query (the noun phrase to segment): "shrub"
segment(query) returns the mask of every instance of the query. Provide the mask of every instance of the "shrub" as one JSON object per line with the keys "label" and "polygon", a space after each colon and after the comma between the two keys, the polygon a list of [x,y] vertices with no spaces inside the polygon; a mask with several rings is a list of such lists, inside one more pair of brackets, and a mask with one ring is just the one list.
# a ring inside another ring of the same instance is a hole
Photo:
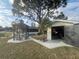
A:
{"label": "shrub", "polygon": [[47,39],[47,35],[45,34],[41,35],[35,35],[32,37],[38,40],[46,40]]}

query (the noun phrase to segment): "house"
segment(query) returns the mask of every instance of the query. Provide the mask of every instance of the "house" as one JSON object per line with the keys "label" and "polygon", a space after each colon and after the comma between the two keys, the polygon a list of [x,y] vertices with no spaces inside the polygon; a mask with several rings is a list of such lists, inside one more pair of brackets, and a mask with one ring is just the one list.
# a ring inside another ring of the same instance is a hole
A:
{"label": "house", "polygon": [[30,25],[28,29],[29,35],[34,35],[38,34],[38,27],[32,27]]}
{"label": "house", "polygon": [[47,33],[47,40],[61,39],[66,39],[66,40],[70,39],[75,42],[79,42],[79,22],[72,21],[66,20],[55,20],[54,19],[53,24],[52,26],[48,28]]}

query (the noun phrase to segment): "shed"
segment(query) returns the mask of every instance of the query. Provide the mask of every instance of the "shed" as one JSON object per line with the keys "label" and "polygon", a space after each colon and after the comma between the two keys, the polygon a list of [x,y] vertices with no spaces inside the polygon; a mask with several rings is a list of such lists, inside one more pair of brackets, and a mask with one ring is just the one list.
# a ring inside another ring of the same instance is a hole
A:
{"label": "shed", "polygon": [[51,40],[60,39],[71,39],[75,41],[79,41],[79,22],[72,21],[66,20],[54,20],[52,26],[48,28],[47,33],[47,40]]}

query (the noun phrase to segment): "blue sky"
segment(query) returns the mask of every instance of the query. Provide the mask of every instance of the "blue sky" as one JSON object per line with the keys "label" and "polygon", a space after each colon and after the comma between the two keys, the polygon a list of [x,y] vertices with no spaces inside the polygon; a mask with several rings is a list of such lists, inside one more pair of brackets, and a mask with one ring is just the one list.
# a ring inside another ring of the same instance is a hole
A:
{"label": "blue sky", "polygon": [[[14,19],[15,21],[15,19],[12,14],[11,10],[12,8],[11,4],[13,3],[13,0],[0,0],[0,26],[5,26],[3,27],[7,26],[11,26],[11,23]],[[72,20],[79,21],[79,0],[68,0],[68,5],[64,8],[60,8],[57,10],[62,11],[63,11],[66,16],[68,16],[69,20]],[[30,24],[31,21],[30,21],[26,24]],[[28,20],[24,21],[27,22],[27,21]]]}
{"label": "blue sky", "polygon": [[[0,26],[4,26],[3,27],[7,26],[11,26],[11,22],[15,20],[16,18],[17,17],[13,17],[11,9],[12,9],[12,6],[13,0],[0,0]],[[23,20],[25,21],[25,24],[26,22],[29,26],[31,23],[30,19],[28,22],[29,23],[27,23],[27,19]]]}

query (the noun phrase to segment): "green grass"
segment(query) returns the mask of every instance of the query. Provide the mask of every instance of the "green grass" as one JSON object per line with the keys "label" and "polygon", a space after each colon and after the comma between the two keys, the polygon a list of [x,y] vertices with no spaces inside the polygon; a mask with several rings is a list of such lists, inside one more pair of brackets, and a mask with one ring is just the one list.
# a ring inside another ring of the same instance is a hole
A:
{"label": "green grass", "polygon": [[8,43],[7,44],[8,39],[4,38],[0,39],[0,59],[79,59],[79,48],[77,47],[62,47],[53,49],[49,49],[38,44],[32,41],[29,41],[21,43],[16,44]]}
{"label": "green grass", "polygon": [[0,33],[0,37],[8,37],[12,35],[12,32],[2,32],[4,33]]}

